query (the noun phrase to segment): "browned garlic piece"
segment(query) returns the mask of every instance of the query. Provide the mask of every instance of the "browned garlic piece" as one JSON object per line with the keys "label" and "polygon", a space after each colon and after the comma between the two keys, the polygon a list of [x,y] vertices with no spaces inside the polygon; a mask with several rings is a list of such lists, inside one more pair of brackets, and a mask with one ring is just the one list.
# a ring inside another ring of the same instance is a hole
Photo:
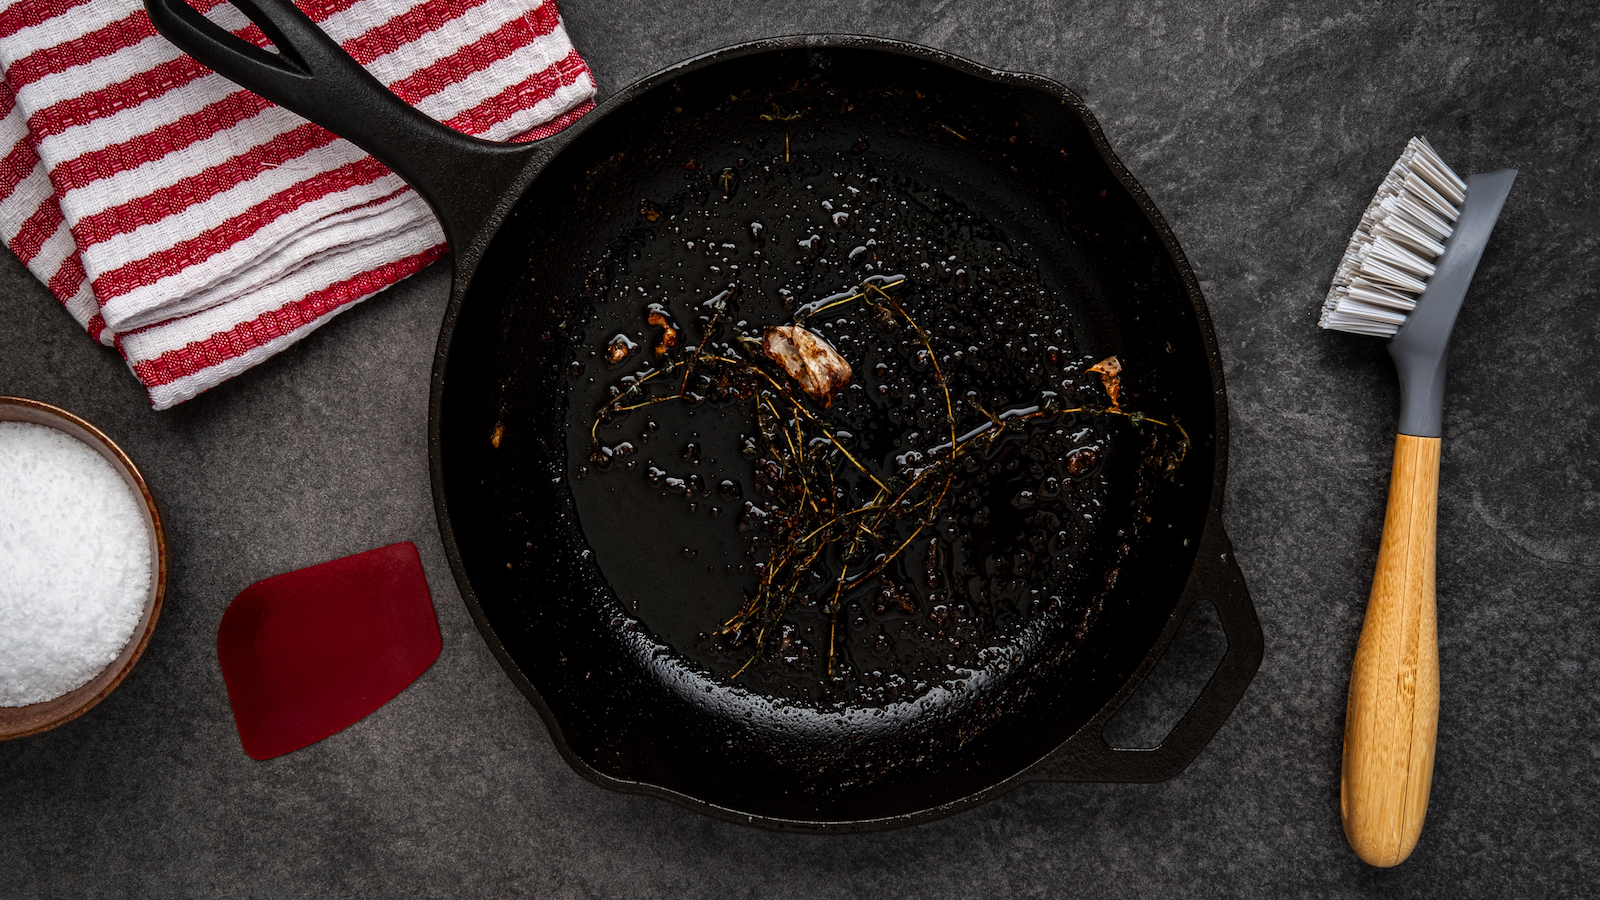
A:
{"label": "browned garlic piece", "polygon": [[849,364],[825,338],[803,327],[794,325],[767,326],[761,343],[763,352],[795,380],[808,395],[821,402],[824,408],[831,406],[833,395],[850,383],[853,374]]}
{"label": "browned garlic piece", "polygon": [[624,334],[616,334],[608,344],[603,354],[607,363],[614,365],[624,361],[638,345]]}
{"label": "browned garlic piece", "polygon": [[679,341],[679,333],[663,311],[652,309],[647,316],[647,323],[663,329],[662,337],[654,352],[656,356],[663,356],[676,347]]}
{"label": "browned garlic piece", "polygon": [[1122,366],[1117,356],[1110,356],[1088,368],[1086,372],[1099,374],[1104,388],[1111,402],[1109,409],[1114,411],[1120,409],[1120,395],[1121,391],[1120,374]]}

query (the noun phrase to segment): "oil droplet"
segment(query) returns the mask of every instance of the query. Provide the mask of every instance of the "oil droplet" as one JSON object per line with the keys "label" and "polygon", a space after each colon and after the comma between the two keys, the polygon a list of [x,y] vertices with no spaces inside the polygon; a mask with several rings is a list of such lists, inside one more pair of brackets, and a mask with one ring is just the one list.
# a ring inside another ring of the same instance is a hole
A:
{"label": "oil droplet", "polygon": [[1079,477],[1086,474],[1094,468],[1098,461],[1097,453],[1091,448],[1080,448],[1068,455],[1066,462],[1068,474],[1074,477]]}

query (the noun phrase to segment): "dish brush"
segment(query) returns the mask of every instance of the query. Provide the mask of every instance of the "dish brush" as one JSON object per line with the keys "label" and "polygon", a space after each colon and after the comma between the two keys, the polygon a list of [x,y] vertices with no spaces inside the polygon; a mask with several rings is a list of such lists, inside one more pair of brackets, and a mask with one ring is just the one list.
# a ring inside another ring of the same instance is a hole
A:
{"label": "dish brush", "polygon": [[1386,337],[1399,376],[1401,403],[1389,495],[1373,585],[1352,668],[1348,697],[1341,784],[1341,810],[1346,839],[1360,858],[1375,866],[1395,866],[1408,857],[1420,836],[1430,793],[1439,704],[1439,680],[1435,603],[1436,520],[1443,390],[1448,342],[1466,291],[1517,172],[1506,170],[1460,179],[1423,138],[1413,138],[1380,186],[1339,264],[1321,316],[1321,327]]}

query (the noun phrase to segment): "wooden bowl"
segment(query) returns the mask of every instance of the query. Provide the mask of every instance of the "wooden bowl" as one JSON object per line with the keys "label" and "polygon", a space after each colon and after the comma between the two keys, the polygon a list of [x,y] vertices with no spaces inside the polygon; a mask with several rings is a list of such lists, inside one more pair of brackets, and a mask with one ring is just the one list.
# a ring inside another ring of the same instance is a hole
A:
{"label": "wooden bowl", "polygon": [[162,603],[168,571],[167,546],[156,502],[147,483],[127,454],[96,427],[71,413],[46,403],[22,398],[0,396],[0,422],[21,422],[49,426],[84,442],[112,464],[131,488],[143,499],[153,546],[151,555],[155,568],[141,621],[118,656],[89,682],[54,699],[18,707],[0,707],[0,741],[43,732],[78,717],[106,697],[124,678],[141,655],[155,627]]}

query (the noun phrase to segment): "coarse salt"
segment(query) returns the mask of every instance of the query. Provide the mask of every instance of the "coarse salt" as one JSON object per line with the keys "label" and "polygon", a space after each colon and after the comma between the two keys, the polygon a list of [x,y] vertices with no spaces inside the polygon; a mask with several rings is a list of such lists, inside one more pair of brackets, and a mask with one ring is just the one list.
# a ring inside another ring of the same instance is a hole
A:
{"label": "coarse salt", "polygon": [[143,504],[115,467],[90,446],[52,427],[0,421],[0,707],[14,707],[53,699],[89,682],[119,655],[141,620],[151,584],[153,540]]}

